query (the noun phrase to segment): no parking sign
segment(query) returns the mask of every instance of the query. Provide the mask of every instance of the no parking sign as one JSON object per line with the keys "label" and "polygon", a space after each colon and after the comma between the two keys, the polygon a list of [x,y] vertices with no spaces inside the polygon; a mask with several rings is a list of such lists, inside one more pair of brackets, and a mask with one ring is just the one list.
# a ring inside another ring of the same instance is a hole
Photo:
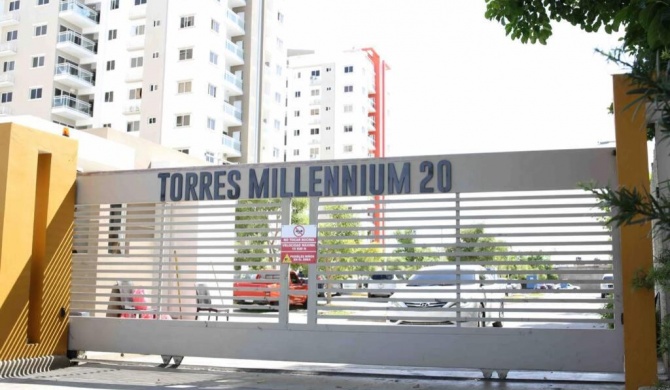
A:
{"label": "no parking sign", "polygon": [[303,264],[316,263],[317,245],[317,229],[316,225],[282,225],[281,250],[281,258],[282,263],[298,263]]}

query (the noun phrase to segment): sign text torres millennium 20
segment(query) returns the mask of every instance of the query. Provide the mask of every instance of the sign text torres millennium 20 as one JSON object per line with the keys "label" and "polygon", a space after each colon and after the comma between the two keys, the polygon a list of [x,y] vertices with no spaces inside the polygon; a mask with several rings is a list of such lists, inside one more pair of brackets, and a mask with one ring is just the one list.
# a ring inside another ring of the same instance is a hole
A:
{"label": "sign text torres millennium 20", "polygon": [[451,163],[447,160],[425,160],[399,161],[367,160],[375,163],[351,163],[311,164],[268,167],[240,166],[227,166],[223,169],[171,172],[162,172],[157,175],[160,182],[160,201],[181,201],[285,198],[292,197],[327,197],[442,193],[451,191],[452,178]]}

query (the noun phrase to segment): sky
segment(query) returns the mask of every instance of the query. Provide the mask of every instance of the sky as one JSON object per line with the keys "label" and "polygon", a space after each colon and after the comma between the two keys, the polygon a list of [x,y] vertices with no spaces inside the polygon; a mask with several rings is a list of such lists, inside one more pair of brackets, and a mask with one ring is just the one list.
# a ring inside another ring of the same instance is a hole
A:
{"label": "sky", "polygon": [[554,33],[546,46],[526,44],[506,38],[503,26],[484,17],[485,0],[285,0],[285,47],[296,49],[311,49],[324,53],[371,46],[390,64],[387,81],[389,111],[387,115],[388,156],[402,156],[601,147],[597,143],[614,140],[614,119],[606,110],[612,101],[612,74],[623,72],[595,51],[596,47],[606,51],[618,46],[618,37],[601,33],[586,33],[568,24],[554,24]]}

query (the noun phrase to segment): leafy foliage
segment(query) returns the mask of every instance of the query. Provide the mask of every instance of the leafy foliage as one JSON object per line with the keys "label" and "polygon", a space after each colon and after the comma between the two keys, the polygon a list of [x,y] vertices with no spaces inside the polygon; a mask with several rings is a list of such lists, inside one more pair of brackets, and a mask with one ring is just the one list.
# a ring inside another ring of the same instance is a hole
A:
{"label": "leafy foliage", "polygon": [[419,262],[436,260],[436,255],[431,255],[434,252],[429,248],[416,247],[414,237],[416,233],[414,230],[408,229],[395,231],[395,235],[402,236],[396,239],[403,247],[400,247],[393,250],[393,253],[400,254],[405,254],[405,256],[398,259],[398,260],[408,262]]}
{"label": "leafy foliage", "polygon": [[[484,227],[476,227],[478,228],[466,229],[461,230],[461,243],[466,244],[464,247],[457,244],[453,246],[446,247],[445,251],[449,253],[468,253],[464,256],[460,256],[462,261],[485,261],[504,260],[508,258],[504,255],[484,255],[484,253],[504,252],[508,252],[508,247],[501,242],[492,237],[481,236],[484,232]],[[448,255],[447,258],[450,262],[456,260],[456,255]]]}
{"label": "leafy foliage", "polygon": [[[360,223],[357,221],[352,221],[353,214],[348,211],[347,207],[340,205],[326,206],[326,210],[331,212],[330,217],[335,221],[319,223],[320,249],[320,254],[337,255],[336,257],[327,256],[328,261],[341,263],[338,266],[338,271],[359,271],[372,270],[372,267],[363,267],[345,264],[348,263],[366,262],[370,260],[375,261],[374,257],[368,258],[355,257],[350,255],[359,254],[373,254],[378,252],[376,250],[368,248],[357,248],[362,242],[360,235]],[[328,228],[346,228],[344,229],[336,229],[328,230]]]}

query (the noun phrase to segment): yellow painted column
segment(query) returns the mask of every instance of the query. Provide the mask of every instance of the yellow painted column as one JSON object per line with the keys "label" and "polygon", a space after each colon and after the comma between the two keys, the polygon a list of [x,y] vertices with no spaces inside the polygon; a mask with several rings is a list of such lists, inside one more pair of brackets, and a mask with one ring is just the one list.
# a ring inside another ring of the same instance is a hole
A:
{"label": "yellow painted column", "polygon": [[68,138],[24,127],[11,123],[0,124],[0,361],[12,361],[66,354],[71,268],[77,155],[77,142]]}
{"label": "yellow painted column", "polygon": [[[651,223],[633,225],[625,225],[620,228],[620,246],[622,270],[622,290],[624,322],[623,328],[625,361],[625,378],[627,390],[636,390],[641,386],[651,386],[657,382],[657,364],[654,292],[647,289],[633,289],[632,282],[638,269],[651,269],[653,262],[651,235]],[[636,111],[635,107],[624,109],[638,96],[626,94],[632,87],[627,75],[615,75],[613,79],[616,144],[616,159],[619,187],[634,188],[643,193],[650,191],[646,137],[646,113],[643,107]]]}

